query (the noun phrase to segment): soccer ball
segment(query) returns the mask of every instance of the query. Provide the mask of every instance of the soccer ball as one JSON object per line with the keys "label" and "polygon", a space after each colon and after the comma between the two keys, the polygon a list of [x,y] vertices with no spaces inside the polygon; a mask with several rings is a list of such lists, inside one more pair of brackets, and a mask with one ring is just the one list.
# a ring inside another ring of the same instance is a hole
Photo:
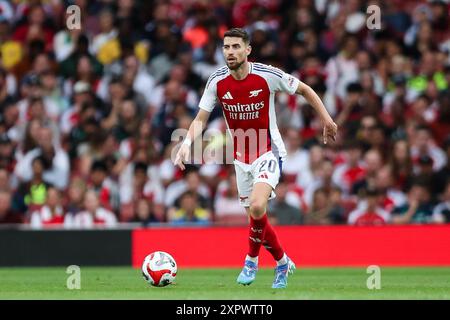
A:
{"label": "soccer ball", "polygon": [[142,273],[145,280],[147,282],[153,286],[159,287],[163,287],[168,285],[172,283],[175,279],[177,272],[177,265],[173,257],[169,254],[165,252],[160,251],[156,251],[146,256],[143,262],[142,267]]}

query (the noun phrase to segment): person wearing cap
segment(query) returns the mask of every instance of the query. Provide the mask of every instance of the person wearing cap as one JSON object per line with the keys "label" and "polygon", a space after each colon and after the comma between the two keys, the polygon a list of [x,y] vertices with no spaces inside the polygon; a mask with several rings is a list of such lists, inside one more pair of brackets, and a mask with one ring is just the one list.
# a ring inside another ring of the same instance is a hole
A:
{"label": "person wearing cap", "polygon": [[89,104],[93,102],[92,90],[90,84],[84,81],[77,81],[73,87],[73,103],[71,107],[63,113],[61,117],[59,126],[63,135],[68,135],[74,127],[78,125],[80,120],[80,113],[84,104]]}

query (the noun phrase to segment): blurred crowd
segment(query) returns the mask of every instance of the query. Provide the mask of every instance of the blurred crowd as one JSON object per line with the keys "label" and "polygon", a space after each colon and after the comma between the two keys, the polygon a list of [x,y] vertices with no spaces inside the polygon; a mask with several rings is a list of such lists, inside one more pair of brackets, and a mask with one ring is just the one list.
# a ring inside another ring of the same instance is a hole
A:
{"label": "blurred crowd", "polygon": [[[171,154],[178,142],[170,141],[175,128],[187,128],[197,112],[198,103],[209,75],[224,64],[221,48],[223,34],[229,27],[243,27],[250,33],[252,49],[250,60],[272,65],[296,76],[317,92],[340,128],[337,143],[322,145],[320,118],[302,97],[279,94],[276,98],[278,123],[288,151],[282,177],[268,209],[269,218],[276,224],[334,224],[373,225],[419,223],[449,223],[450,216],[450,1],[276,0],[146,0],[0,1],[0,223],[23,223],[35,228],[58,226],[69,228],[115,227],[120,222],[190,224],[247,224],[245,212],[239,205],[233,165],[207,165],[191,166],[183,172],[172,165]],[[367,29],[368,5],[379,5],[381,15],[380,28]],[[220,106],[211,115],[209,126],[226,132]],[[70,4],[79,6],[81,28],[68,29],[66,21],[74,21],[73,11],[65,11]]]}

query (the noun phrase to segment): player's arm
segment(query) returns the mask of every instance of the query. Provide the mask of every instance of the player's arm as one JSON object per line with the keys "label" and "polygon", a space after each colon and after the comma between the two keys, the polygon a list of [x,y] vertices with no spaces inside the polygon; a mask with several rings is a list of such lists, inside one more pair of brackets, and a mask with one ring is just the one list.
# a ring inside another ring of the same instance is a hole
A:
{"label": "player's arm", "polygon": [[190,148],[192,143],[202,132],[205,127],[210,115],[210,112],[203,109],[199,109],[199,111],[190,126],[187,134],[177,154],[175,159],[174,164],[179,166],[181,170],[185,170],[185,163],[189,160],[190,152]]}
{"label": "player's arm", "polygon": [[304,83],[300,81],[296,91],[296,93],[302,95],[307,101],[316,111],[319,115],[322,121],[324,127],[323,130],[323,138],[324,144],[327,144],[328,139],[335,141],[337,132],[337,126],[326,109],[320,98],[317,94],[311,87]]}

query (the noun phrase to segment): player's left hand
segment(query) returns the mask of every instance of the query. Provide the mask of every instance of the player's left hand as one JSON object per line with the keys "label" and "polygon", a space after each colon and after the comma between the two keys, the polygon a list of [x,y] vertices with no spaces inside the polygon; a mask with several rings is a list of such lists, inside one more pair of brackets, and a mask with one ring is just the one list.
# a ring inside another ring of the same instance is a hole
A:
{"label": "player's left hand", "polygon": [[336,137],[338,128],[336,123],[332,120],[331,119],[324,122],[323,135],[323,140],[324,144],[327,144],[328,140],[336,141]]}

